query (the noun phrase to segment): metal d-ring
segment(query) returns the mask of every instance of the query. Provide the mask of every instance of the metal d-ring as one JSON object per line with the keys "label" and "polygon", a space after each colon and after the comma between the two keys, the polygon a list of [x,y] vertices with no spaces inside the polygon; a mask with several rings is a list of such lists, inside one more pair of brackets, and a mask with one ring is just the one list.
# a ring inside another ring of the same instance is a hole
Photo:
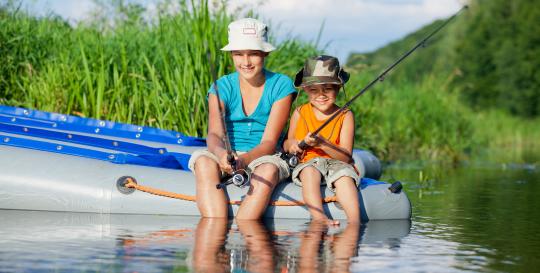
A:
{"label": "metal d-ring", "polygon": [[130,176],[123,176],[118,179],[116,184],[118,191],[122,193],[123,194],[130,194],[134,192],[135,190],[134,188],[130,188],[125,186],[126,182],[127,184],[128,179],[131,179],[135,184],[137,183],[136,179]]}

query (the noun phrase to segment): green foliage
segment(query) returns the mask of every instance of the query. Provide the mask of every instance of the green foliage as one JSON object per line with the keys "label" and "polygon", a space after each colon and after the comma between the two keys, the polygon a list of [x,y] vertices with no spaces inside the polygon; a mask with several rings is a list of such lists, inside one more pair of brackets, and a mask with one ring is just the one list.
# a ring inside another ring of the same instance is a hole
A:
{"label": "green foliage", "polygon": [[[395,69],[390,72],[391,76],[387,77],[387,81],[394,83],[404,81],[414,82],[421,81],[433,71],[436,70],[439,76],[447,77],[452,74],[451,63],[451,58],[440,58],[441,55],[449,55],[449,48],[452,43],[451,39],[446,33],[456,26],[449,24],[426,42],[425,46],[419,48],[402,62]],[[441,24],[443,20],[437,20],[408,35],[402,39],[391,43],[373,52],[364,54],[356,53],[350,55],[347,61],[347,67],[357,73],[367,73],[375,75],[380,73],[404,54],[415,46]]]}
{"label": "green foliage", "polygon": [[[48,20],[48,24],[44,24],[38,19],[27,17],[23,20],[18,20],[22,15],[15,12],[8,12],[7,7],[0,6],[0,59],[2,63],[0,66],[0,103],[6,100],[16,99],[15,93],[21,88],[18,85],[18,76],[33,77],[42,67],[42,60],[47,59],[53,59],[57,57],[53,48],[59,47],[64,35],[70,31],[70,27],[59,18],[53,17]],[[54,32],[49,30],[54,29]]]}
{"label": "green foliage", "polygon": [[540,164],[540,142],[537,141],[540,139],[540,118],[522,120],[524,119],[509,115],[500,110],[490,110],[477,113],[472,120],[472,126],[475,128],[473,138],[478,140],[480,147],[489,147],[489,149],[485,149],[478,153],[479,158],[489,161],[503,163],[512,162]]}
{"label": "green foliage", "polygon": [[[473,147],[475,143],[472,137],[473,130],[468,109],[460,104],[456,95],[449,95],[440,84],[441,80],[432,77],[421,84],[417,84],[407,81],[396,83],[383,83],[367,93],[351,106],[357,117],[357,126],[356,135],[359,146],[367,148],[386,160],[393,161],[397,160],[426,159],[444,162],[457,162],[466,156],[465,152]],[[350,86],[360,90],[360,80],[351,81]]]}
{"label": "green foliage", "polygon": [[[160,1],[157,6],[158,16],[152,20],[143,16],[145,10],[141,5],[116,1],[100,1],[99,9],[90,21],[72,27],[58,17],[34,18],[18,11],[13,3],[0,7],[0,103],[9,105],[176,130],[190,135],[205,136],[207,117],[206,93],[212,81],[207,56],[209,51],[220,76],[234,71],[230,57],[219,50],[227,41],[227,24],[240,14],[229,14],[221,3],[210,6],[208,1]],[[469,59],[481,58],[467,67],[472,70],[496,67],[500,63],[490,55],[480,55],[469,52],[463,41],[484,41],[486,33],[480,32],[464,37],[464,25],[473,19],[462,19],[442,30],[456,35],[439,33],[425,48],[415,53],[392,72],[384,82],[377,85],[351,106],[357,121],[356,146],[374,151],[377,156],[386,161],[420,159],[454,162],[483,147],[508,147],[515,144],[521,149],[529,149],[532,142],[528,132],[540,132],[539,126],[533,121],[521,126],[514,126],[519,120],[507,117],[504,113],[477,115],[459,101],[460,92],[456,92],[453,83],[465,82],[463,89],[480,84],[491,85],[499,78],[488,73],[474,82],[454,61],[470,54]],[[352,76],[345,95],[340,95],[340,104],[344,102],[441,22],[437,21],[399,41],[370,54],[352,55],[347,67]],[[307,57],[321,53],[316,44],[289,38],[278,45],[278,50],[269,55],[266,67],[293,77]],[[493,89],[500,94],[475,100],[478,106],[491,98],[494,102],[511,92],[501,92]],[[501,119],[505,127],[516,129],[493,130]],[[532,160],[530,155],[515,153],[519,160]],[[295,104],[305,103],[305,96],[301,95]],[[522,69],[538,73],[525,64]],[[513,77],[505,86],[510,91]],[[511,51],[498,54],[507,58]],[[508,105],[519,102],[507,99]],[[534,86],[534,81],[525,81],[529,85]],[[513,69],[509,68],[503,73],[510,73]]]}
{"label": "green foliage", "polygon": [[[472,0],[469,8],[454,21],[430,40],[427,47],[416,52],[402,64],[401,68],[393,72],[391,81],[398,81],[404,78],[415,81],[420,81],[431,75],[449,79],[454,87],[459,89],[465,101],[475,109],[499,108],[521,117],[534,117],[540,115],[540,70],[536,69],[540,64],[540,26],[537,21],[540,16],[540,0],[519,0],[515,1],[493,0]],[[352,54],[347,65],[361,72],[378,72],[383,70],[383,66],[391,63],[438,26],[442,21],[437,21],[405,37],[374,52],[366,54]]]}
{"label": "green foliage", "polygon": [[[207,57],[209,52],[219,76],[233,71],[231,57],[219,50],[227,41],[227,26],[235,15],[227,13],[223,5],[208,6],[208,1],[178,1],[177,12],[171,12],[173,3],[169,1],[160,1],[158,18],[154,21],[145,21],[142,15],[145,9],[139,5],[123,1],[101,1],[94,20],[73,28],[57,17],[37,19],[5,7],[0,12],[0,42],[0,58],[6,62],[0,69],[0,103],[95,118],[152,126],[180,131],[187,134],[200,136],[205,135],[207,118],[206,93],[212,81]],[[288,40],[279,45],[279,49],[271,54],[267,64],[267,68],[291,75],[301,66],[305,58],[319,52],[313,45],[292,40]]]}
{"label": "green foliage", "polygon": [[[387,159],[394,159],[396,154],[413,154],[412,158],[441,158],[437,154],[452,158],[462,158],[467,154],[480,155],[485,159],[497,161],[538,162],[536,154],[540,149],[536,144],[540,131],[538,112],[540,92],[540,70],[532,68],[540,65],[540,51],[540,33],[537,21],[539,9],[538,1],[487,1],[477,0],[471,2],[470,8],[428,41],[427,47],[420,48],[395,68],[377,88],[386,89],[363,107],[369,109],[371,103],[378,107],[384,107],[388,113],[380,120],[367,121],[372,127],[366,127],[367,131],[380,127],[388,127],[363,144],[377,151]],[[355,74],[371,80],[440,25],[443,21],[436,21],[401,39],[371,53],[351,55],[346,65]],[[407,89],[408,97],[402,95],[386,95],[386,93],[402,92]],[[374,119],[372,111],[364,117]],[[379,146],[371,146],[379,140]],[[426,128],[415,129],[420,125]],[[401,115],[409,117],[400,119]],[[390,120],[400,120],[394,123]]]}
{"label": "green foliage", "polygon": [[463,39],[456,46],[457,56],[456,63],[464,74],[456,83],[463,89],[463,94],[472,106],[485,108],[494,106],[505,109],[513,114],[526,117],[532,117],[540,115],[540,71],[536,68],[540,66],[540,32],[538,21],[540,17],[540,1],[512,1],[495,0],[491,1],[477,1],[473,3],[470,13],[464,20],[471,20],[467,27],[463,26]]}

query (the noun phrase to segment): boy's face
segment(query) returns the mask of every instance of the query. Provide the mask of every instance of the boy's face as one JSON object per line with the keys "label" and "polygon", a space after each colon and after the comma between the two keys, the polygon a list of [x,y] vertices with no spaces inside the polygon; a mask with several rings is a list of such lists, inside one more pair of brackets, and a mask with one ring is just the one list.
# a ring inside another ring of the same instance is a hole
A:
{"label": "boy's face", "polygon": [[232,51],[231,54],[233,61],[235,67],[241,77],[247,80],[251,80],[260,75],[264,66],[264,60],[268,53],[256,50],[239,50],[237,51]]}
{"label": "boy's face", "polygon": [[333,108],[340,86],[335,84],[318,84],[316,85],[310,85],[303,88],[306,93],[311,104],[315,107],[322,112],[326,111]]}

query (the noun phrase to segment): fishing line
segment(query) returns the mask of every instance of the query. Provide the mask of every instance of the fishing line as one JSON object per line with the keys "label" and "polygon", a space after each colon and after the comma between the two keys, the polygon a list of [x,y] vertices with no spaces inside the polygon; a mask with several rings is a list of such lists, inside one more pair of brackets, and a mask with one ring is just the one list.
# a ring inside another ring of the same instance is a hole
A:
{"label": "fishing line", "polygon": [[[342,112],[349,107],[351,103],[359,97],[379,81],[383,81],[388,72],[389,72],[417,49],[420,47],[425,47],[427,41],[434,35],[443,28],[458,15],[464,10],[468,8],[467,4],[457,12],[438,26],[437,28],[403,55],[396,61],[388,67],[366,86],[362,89],[354,96],[341,107],[336,111],[321,125],[311,134],[315,137],[319,134],[322,129],[326,126]],[[303,139],[298,145],[303,151],[309,147],[308,146]]]}
{"label": "fishing line", "polygon": [[247,185],[249,181],[249,177],[247,173],[244,169],[237,169],[237,162],[234,156],[227,128],[226,129],[225,110],[222,108],[217,81],[217,76],[213,61],[212,60],[210,51],[207,51],[207,56],[210,67],[213,84],[213,88],[217,97],[218,107],[223,133],[224,134],[222,140],[224,143],[227,154],[227,160],[233,170],[233,174],[228,178],[216,185],[216,189],[221,189],[225,187],[230,184],[233,184],[239,187],[243,187]]}

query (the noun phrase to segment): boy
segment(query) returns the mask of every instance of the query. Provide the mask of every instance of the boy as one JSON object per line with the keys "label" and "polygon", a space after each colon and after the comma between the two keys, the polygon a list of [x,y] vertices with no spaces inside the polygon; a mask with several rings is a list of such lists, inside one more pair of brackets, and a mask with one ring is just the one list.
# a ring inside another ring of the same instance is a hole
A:
{"label": "boy", "polygon": [[[285,151],[299,155],[301,163],[293,170],[292,177],[294,183],[303,187],[303,198],[314,221],[325,221],[330,225],[339,225],[339,221],[331,220],[324,214],[320,186],[325,184],[336,193],[337,199],[343,208],[350,223],[360,223],[360,213],[357,188],[360,177],[352,165],[352,153],[354,138],[354,117],[352,112],[347,109],[343,111],[320,131],[318,135],[312,135],[311,132],[315,131],[335,113],[341,108],[334,103],[340,88],[345,84],[349,77],[348,73],[341,69],[337,58],[323,55],[308,59],[301,71],[296,74],[295,87],[302,87],[308,96],[309,102],[297,108],[291,118],[288,137],[284,145]],[[304,150],[297,145],[303,140],[309,146]]]}

